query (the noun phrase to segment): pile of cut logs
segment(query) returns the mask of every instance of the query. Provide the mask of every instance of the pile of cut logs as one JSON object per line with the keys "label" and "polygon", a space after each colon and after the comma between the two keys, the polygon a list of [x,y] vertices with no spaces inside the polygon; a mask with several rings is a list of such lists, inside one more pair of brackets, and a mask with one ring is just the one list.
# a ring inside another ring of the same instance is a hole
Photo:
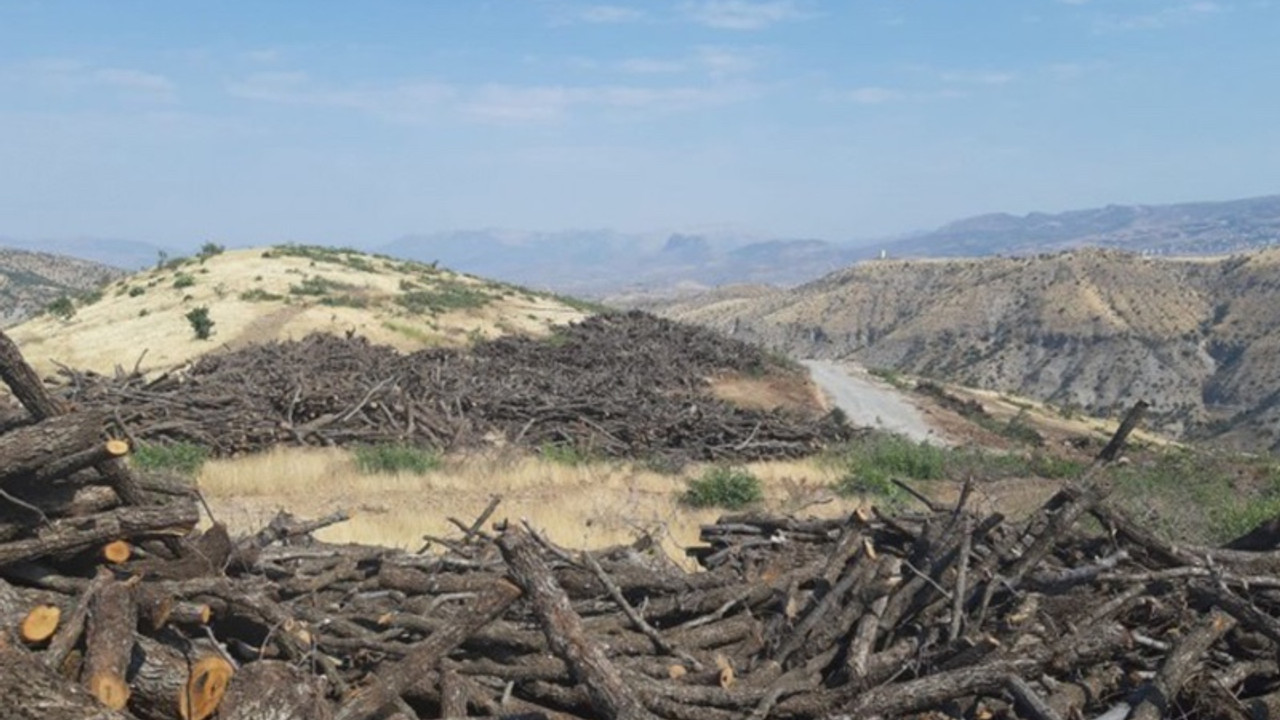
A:
{"label": "pile of cut logs", "polygon": [[1280,709],[1280,556],[1275,529],[1267,525],[1226,549],[1169,544],[1134,525],[1108,503],[1110,471],[1130,421],[1082,480],[1061,490],[1026,522],[971,511],[969,484],[957,504],[894,517],[859,511],[837,520],[735,515],[703,528],[703,545],[689,550],[702,569],[690,573],[659,553],[651,538],[608,550],[573,552],[557,546],[527,524],[493,521],[497,499],[474,521],[454,520],[459,534],[417,551],[318,542],[312,534],[343,515],[307,522],[283,515],[255,534],[233,539],[219,523],[197,531],[199,498],[188,488],[139,478],[120,460],[128,445],[100,440],[102,416],[89,409],[73,411],[47,394],[10,342],[0,334],[0,373],[30,414],[31,423],[0,436],[0,643],[0,717],[58,720],[160,719],[599,718],[694,720],[903,717],[1036,718],[1274,717]]}
{"label": "pile of cut logs", "polygon": [[748,460],[809,455],[850,432],[831,417],[740,408],[712,397],[708,379],[721,374],[772,377],[798,374],[759,349],[700,328],[637,312],[601,315],[558,330],[551,340],[515,336],[480,342],[470,349],[434,348],[406,355],[358,336],[311,335],[300,341],[276,342],[205,355],[188,368],[153,377],[121,369],[112,377],[63,368],[68,400],[108,410],[117,424],[139,441],[192,441],[223,455],[267,449],[282,444],[343,445],[398,441],[449,449],[499,441],[534,448],[569,446],[585,454],[689,460]]}

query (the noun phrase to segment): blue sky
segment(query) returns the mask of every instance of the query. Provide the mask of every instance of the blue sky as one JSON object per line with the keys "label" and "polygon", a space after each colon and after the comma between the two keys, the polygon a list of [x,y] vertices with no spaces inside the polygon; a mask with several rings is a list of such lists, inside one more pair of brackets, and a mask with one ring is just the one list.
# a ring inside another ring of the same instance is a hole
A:
{"label": "blue sky", "polygon": [[328,2],[323,0],[187,2],[0,0],[0,236],[27,238],[89,236],[182,243],[211,238],[237,244],[287,241],[379,243],[410,233],[493,227],[535,230],[611,228],[632,233],[733,228],[758,235],[849,240],[923,229],[982,211],[1053,211],[1107,204],[1237,198],[1280,191],[1280,2],[1260,0],[767,0],[694,0],[594,3],[565,0]]}

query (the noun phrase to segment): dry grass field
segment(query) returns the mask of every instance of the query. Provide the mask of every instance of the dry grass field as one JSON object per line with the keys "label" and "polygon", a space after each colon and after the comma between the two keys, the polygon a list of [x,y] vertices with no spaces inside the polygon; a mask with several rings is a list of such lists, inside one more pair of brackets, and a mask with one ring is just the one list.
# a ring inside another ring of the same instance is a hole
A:
{"label": "dry grass field", "polygon": [[[702,473],[704,466],[689,466],[677,475],[660,473],[630,462],[593,462],[570,464],[511,450],[445,457],[440,468],[423,473],[363,474],[350,451],[332,448],[279,448],[263,455],[207,462],[197,480],[216,517],[236,532],[256,530],[281,509],[303,517],[320,516],[338,510],[349,510],[354,518],[318,533],[322,539],[335,542],[358,542],[417,549],[426,535],[457,537],[458,529],[447,521],[450,516],[470,524],[496,493],[504,498],[494,518],[526,519],[566,548],[592,548],[630,542],[647,531],[661,538],[669,556],[679,559],[683,548],[696,543],[699,525],[726,512],[718,509],[693,509],[678,502],[688,479]],[[860,501],[838,498],[828,490],[840,469],[814,460],[804,461],[756,463],[745,466],[763,482],[766,509],[829,515],[850,512]]]}
{"label": "dry grass field", "polygon": [[[287,247],[228,251],[202,258],[179,259],[110,284],[96,302],[78,304],[70,318],[47,313],[9,331],[29,361],[42,373],[55,371],[56,363],[110,374],[117,365],[129,369],[142,357],[144,369],[165,370],[224,346],[232,349],[271,340],[298,339],[316,330],[339,334],[352,331],[378,343],[409,351],[432,345],[462,345],[477,337],[494,337],[510,333],[547,334],[553,326],[582,319],[584,313],[549,296],[425,265],[351,252]],[[197,340],[186,314],[196,307],[207,307],[215,325],[210,340]]]}

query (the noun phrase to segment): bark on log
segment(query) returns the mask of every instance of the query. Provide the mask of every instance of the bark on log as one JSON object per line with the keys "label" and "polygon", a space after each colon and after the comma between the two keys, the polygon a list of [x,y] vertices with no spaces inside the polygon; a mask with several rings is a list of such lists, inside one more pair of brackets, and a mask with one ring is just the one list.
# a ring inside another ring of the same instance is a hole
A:
{"label": "bark on log", "polygon": [[80,518],[54,520],[38,537],[0,544],[0,566],[83,548],[118,539],[150,535],[184,535],[199,521],[198,510],[194,503],[179,501],[152,507],[127,507],[108,512]]}
{"label": "bark on log", "polygon": [[85,655],[81,678],[86,688],[106,706],[117,710],[125,707],[131,693],[126,678],[133,651],[135,630],[137,625],[137,610],[129,584],[111,580],[93,598],[90,604],[86,633]]}
{"label": "bark on log", "polygon": [[584,632],[581,618],[574,612],[567,596],[556,582],[545,562],[536,551],[533,540],[525,530],[512,526],[497,539],[499,547],[515,581],[524,589],[554,653],[565,661],[577,682],[585,686],[595,709],[608,720],[646,720],[652,717],[623,681],[621,675],[608,659],[600,645],[588,638]]}
{"label": "bark on log", "polygon": [[162,636],[160,641],[138,636],[129,672],[130,694],[128,709],[144,720],[202,720],[211,716],[223,698],[234,671],[231,665],[211,648],[185,640],[177,636]]}
{"label": "bark on log", "polygon": [[96,446],[101,446],[99,436],[105,424],[105,414],[95,411],[50,417],[35,424],[20,428],[0,436],[0,487],[5,487],[12,479],[26,475],[64,458],[82,453]]}
{"label": "bark on log", "polygon": [[401,694],[425,671],[436,667],[445,654],[459,645],[479,629],[498,617],[520,596],[520,589],[505,580],[499,580],[478,598],[463,616],[455,619],[450,625],[438,630],[416,645],[403,659],[380,670],[373,684],[343,704],[336,714],[336,720],[365,720],[374,716]]}
{"label": "bark on log", "polygon": [[265,660],[247,664],[232,678],[218,713],[219,720],[328,720],[333,717],[332,707],[324,698],[323,689],[315,676],[301,671],[284,662]]}
{"label": "bark on log", "polygon": [[86,691],[61,677],[30,653],[23,650],[0,648],[0,704],[5,720],[129,720],[126,715],[104,707]]}
{"label": "bark on log", "polygon": [[[0,376],[32,417],[39,421],[71,412],[70,404],[50,394],[8,335],[0,331]],[[124,502],[133,505],[146,503],[146,497],[136,480],[120,459],[109,459],[95,466]]]}

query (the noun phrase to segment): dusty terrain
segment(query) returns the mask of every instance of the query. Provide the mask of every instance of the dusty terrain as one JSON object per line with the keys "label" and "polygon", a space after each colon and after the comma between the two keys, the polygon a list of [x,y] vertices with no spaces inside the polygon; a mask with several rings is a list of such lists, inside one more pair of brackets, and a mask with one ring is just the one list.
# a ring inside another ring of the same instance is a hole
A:
{"label": "dusty terrain", "polygon": [[871,368],[885,368],[1048,401],[1060,408],[1111,417],[1137,398],[1153,403],[1152,423],[1166,431],[1188,437],[1215,437],[1243,448],[1280,448],[1280,314],[1280,249],[1222,258],[1156,259],[1112,251],[1088,250],[1054,255],[976,260],[867,261],[790,291],[722,290],[706,297],[667,304],[660,313],[705,325],[803,357],[853,359]]}
{"label": "dusty terrain", "polygon": [[[131,368],[141,359],[144,368],[169,369],[217,348],[237,348],[268,341],[302,337],[311,332],[354,333],[404,350],[464,345],[476,337],[494,337],[510,333],[546,335],[553,326],[584,318],[584,313],[549,296],[423,264],[330,249],[288,247],[229,251],[203,258],[174,259],[164,267],[147,270],[111,283],[98,301],[80,305],[69,319],[46,314],[9,331],[38,371],[49,373],[60,363],[74,368],[109,373],[117,366]],[[215,325],[210,340],[197,340],[186,314],[197,307],[207,307]]]}

